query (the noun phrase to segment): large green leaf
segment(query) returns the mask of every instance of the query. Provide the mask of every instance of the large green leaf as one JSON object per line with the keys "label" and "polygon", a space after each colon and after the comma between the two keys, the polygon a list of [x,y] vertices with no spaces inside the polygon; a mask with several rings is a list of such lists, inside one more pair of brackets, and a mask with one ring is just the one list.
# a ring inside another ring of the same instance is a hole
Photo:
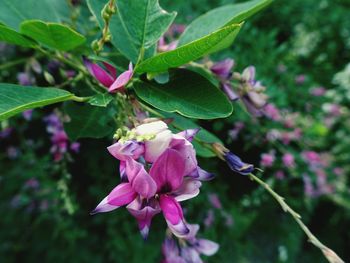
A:
{"label": "large green leaf", "polygon": [[89,104],[84,104],[72,102],[68,102],[64,107],[64,112],[70,116],[70,122],[64,123],[64,128],[68,135],[71,140],[75,140],[79,138],[89,137],[92,138],[101,138],[106,136],[110,134],[114,131],[114,121],[109,111],[109,108],[99,107],[90,106]]}
{"label": "large green leaf", "polygon": [[108,106],[108,105],[113,99],[113,98],[110,94],[106,93],[102,94],[99,94],[95,95],[90,99],[89,99],[88,103],[91,105],[100,107],[104,107]]}
{"label": "large green leaf", "polygon": [[[116,0],[117,9],[117,13],[113,15],[110,24],[110,30],[112,38],[112,44],[116,46],[119,50],[122,53],[135,64],[145,50],[150,49],[151,53],[154,52],[155,44],[168,28],[173,21],[176,15],[176,12],[168,13],[159,6],[158,0]],[[103,0],[87,0],[90,9],[97,19],[100,27],[104,28],[104,23],[101,16],[101,11],[107,1]]]}
{"label": "large green leaf", "polygon": [[185,31],[181,36],[179,40],[179,46],[189,43],[208,34],[221,28],[235,23],[239,23],[256,13],[271,3],[274,0],[254,0],[246,2],[235,4],[226,5],[212,10],[204,14],[196,19],[187,27]]}
{"label": "large green leaf", "polygon": [[8,43],[17,45],[25,47],[31,47],[35,45],[36,43],[30,39],[29,39],[21,34],[10,28],[4,25],[0,25],[0,41],[3,41]]}
{"label": "large green leaf", "polygon": [[67,51],[75,48],[81,45],[86,41],[85,37],[66,26],[61,24],[55,23],[46,23],[42,21],[38,20],[32,20],[23,22],[20,26],[20,31],[22,34],[27,36],[49,47],[63,51]]}
{"label": "large green leaf", "polygon": [[66,1],[58,0],[0,0],[0,21],[12,28],[18,30],[21,23],[26,20],[35,19],[39,19],[48,22],[59,22],[63,21],[65,17],[68,17],[68,7]]}
{"label": "large green leaf", "polygon": [[154,81],[140,81],[135,83],[134,88],[137,96],[149,104],[161,110],[168,112],[177,112],[187,117],[202,119],[210,119],[228,117],[232,112],[232,105],[228,100],[226,96],[209,81],[204,77],[196,73],[186,69],[176,69],[170,71],[170,79],[168,83],[164,84],[159,84]]}
{"label": "large green leaf", "polygon": [[174,119],[173,120],[172,125],[170,127],[174,126],[173,127],[177,130],[175,131],[180,131],[188,129],[193,129],[200,128],[200,130],[195,137],[195,138],[192,142],[196,150],[197,155],[207,158],[211,157],[215,157],[216,155],[213,151],[203,145],[203,143],[221,143],[222,145],[222,141],[217,137],[216,136],[205,129],[199,126],[198,124],[191,120],[183,117],[177,114],[171,113],[167,113],[164,115],[168,118]]}
{"label": "large green leaf", "polygon": [[0,121],[10,117],[16,114],[24,111],[30,109],[68,100],[75,96],[67,91],[54,88],[45,88],[25,86],[21,86],[12,84],[0,83]]}
{"label": "large green leaf", "polygon": [[170,68],[174,68],[182,65],[194,60],[196,60],[204,56],[228,47],[230,46],[236,37],[241,27],[242,26],[238,24],[234,24],[223,28],[215,32],[204,37],[168,52],[161,53],[155,56],[144,61],[136,67],[135,71],[139,73],[149,72],[163,72]]}

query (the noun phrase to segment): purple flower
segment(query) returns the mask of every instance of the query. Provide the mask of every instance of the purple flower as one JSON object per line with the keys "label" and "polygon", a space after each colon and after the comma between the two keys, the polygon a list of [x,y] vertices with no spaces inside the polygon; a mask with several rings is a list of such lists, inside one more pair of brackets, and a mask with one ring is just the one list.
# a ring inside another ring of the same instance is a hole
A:
{"label": "purple flower", "polygon": [[9,127],[7,127],[0,131],[0,138],[3,139],[8,138],[11,134],[13,130],[13,128]]}
{"label": "purple flower", "polygon": [[217,194],[211,193],[213,194],[209,194],[208,197],[209,201],[214,208],[218,209],[222,209],[222,205],[219,198]]}
{"label": "purple flower", "polygon": [[326,89],[323,87],[317,87],[312,89],[311,88],[310,93],[311,95],[315,96],[319,97],[317,96],[322,96],[326,93]]}
{"label": "purple flower", "polygon": [[39,181],[35,178],[30,178],[32,179],[29,179],[25,182],[24,187],[28,189],[34,189],[34,190],[38,189],[40,185]]}
{"label": "purple flower", "polygon": [[285,177],[285,175],[283,171],[282,170],[278,170],[277,172],[276,170],[275,177],[279,180],[283,180]]}
{"label": "purple flower", "polygon": [[229,79],[231,76],[231,71],[234,66],[234,60],[232,59],[225,59],[225,60],[215,63],[210,69],[211,71],[221,79],[224,80]]}
{"label": "purple flower", "polygon": [[238,156],[230,152],[226,152],[224,156],[224,158],[226,161],[231,170],[232,170],[243,175],[247,175],[251,173],[254,169],[254,166],[251,164],[244,163]]}
{"label": "purple flower", "polygon": [[289,153],[285,153],[282,158],[283,163],[286,167],[290,168],[295,166],[295,162],[294,157],[293,155]]}
{"label": "purple flower", "polygon": [[109,89],[107,90],[112,93],[120,91],[120,92],[124,91],[125,86],[129,82],[133,75],[133,66],[131,62],[130,62],[128,70],[122,73],[117,77],[117,71],[115,67],[106,62],[102,62],[105,68],[103,68],[99,65],[91,62],[91,61],[84,57],[83,59],[86,67],[92,76],[104,86]]}
{"label": "purple flower", "polygon": [[273,164],[275,160],[275,156],[273,154],[265,153],[261,155],[261,162],[260,162],[262,166],[267,167],[271,167]]}
{"label": "purple flower", "polygon": [[70,146],[70,148],[73,152],[78,153],[79,153],[80,149],[80,143],[76,142],[73,142]]}
{"label": "purple flower", "polygon": [[17,78],[20,85],[28,86],[33,84],[34,80],[30,74],[26,72],[21,72],[17,74]]}
{"label": "purple flower", "polygon": [[203,222],[206,227],[208,228],[213,225],[215,219],[214,212],[211,208],[210,210],[208,210],[204,219],[204,222]]}
{"label": "purple flower", "polygon": [[295,79],[295,83],[299,85],[301,85],[305,83],[306,77],[305,75],[301,74],[299,75],[297,75]]}
{"label": "purple flower", "polygon": [[135,128],[132,132],[138,138],[144,138],[152,136],[152,139],[147,139],[141,142],[133,140],[119,141],[108,148],[109,152],[120,161],[120,167],[122,183],[116,186],[108,196],[101,201],[92,214],[111,211],[121,206],[127,205],[128,211],[137,219],[142,236],[147,237],[153,216],[162,212],[168,226],[175,235],[179,237],[184,237],[190,232],[185,222],[182,209],[179,202],[192,198],[198,195],[201,184],[200,180],[207,180],[212,178],[211,174],[199,168],[197,162],[193,146],[187,138],[192,139],[195,132],[192,130],[182,132],[179,134],[172,134],[165,123],[161,121],[156,121],[149,123],[143,124]]}
{"label": "purple flower", "polygon": [[22,117],[23,116],[25,120],[30,121],[32,117],[33,111],[33,109],[29,109],[31,110],[27,110],[22,113]]}
{"label": "purple flower", "polygon": [[274,105],[270,103],[264,107],[264,112],[267,117],[275,121],[279,121],[283,118],[282,117],[280,113],[278,108]]}

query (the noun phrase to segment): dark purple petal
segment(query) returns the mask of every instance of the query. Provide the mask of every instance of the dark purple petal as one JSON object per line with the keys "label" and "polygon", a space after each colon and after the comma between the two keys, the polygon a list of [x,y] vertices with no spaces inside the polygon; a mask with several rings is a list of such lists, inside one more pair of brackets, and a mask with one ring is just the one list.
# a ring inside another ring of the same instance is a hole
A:
{"label": "dark purple petal", "polygon": [[111,75],[113,79],[116,79],[117,75],[117,71],[115,67],[110,64],[106,62],[102,62],[105,67],[110,75]]}
{"label": "dark purple petal", "polygon": [[185,160],[176,150],[168,149],[164,151],[164,153],[160,155],[158,159],[155,161],[150,170],[150,174],[152,178],[153,178],[157,185],[157,193],[166,193],[171,192],[175,190],[181,186],[183,180],[185,169]]}
{"label": "dark purple petal", "polygon": [[251,164],[243,163],[239,157],[234,154],[230,152],[227,152],[224,157],[227,163],[231,170],[232,170],[243,175],[247,175],[251,173],[254,169],[254,166]]}

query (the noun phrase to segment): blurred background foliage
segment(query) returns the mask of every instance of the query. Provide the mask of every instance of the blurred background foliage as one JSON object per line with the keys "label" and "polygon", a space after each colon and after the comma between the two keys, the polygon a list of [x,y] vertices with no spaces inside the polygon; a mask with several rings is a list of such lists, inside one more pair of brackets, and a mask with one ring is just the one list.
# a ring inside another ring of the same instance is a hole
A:
{"label": "blurred background foliage", "polygon": [[[235,70],[240,72],[250,64],[256,67],[259,80],[266,86],[271,105],[270,118],[254,119],[237,105],[233,116],[227,119],[200,123],[205,127],[227,142],[231,149],[245,161],[262,167],[265,171],[261,176],[273,186],[300,213],[311,230],[327,245],[334,249],[346,261],[350,261],[350,194],[349,190],[350,156],[350,127],[349,116],[350,94],[350,63],[350,6],[348,0],[303,0],[285,1],[279,0],[246,23],[233,47],[214,56],[214,61],[232,57],[235,61]],[[119,180],[116,160],[105,151],[111,140],[81,139],[79,153],[68,152],[62,161],[55,162],[50,154],[51,140],[43,119],[56,109],[50,107],[42,110],[35,110],[29,122],[21,115],[2,124],[0,147],[0,206],[2,213],[0,223],[0,252],[1,262],[119,262],[159,262],[161,258],[161,245],[164,235],[165,224],[160,216],[155,218],[149,239],[144,242],[138,232],[136,222],[125,209],[90,217],[89,212]],[[201,235],[221,244],[220,251],[206,262],[326,262],[320,252],[309,244],[306,238],[289,215],[285,214],[271,197],[245,177],[234,174],[221,162],[215,159],[199,159],[200,164],[207,170],[214,172],[219,176],[213,181],[203,185],[200,195],[185,204],[187,217],[192,222],[201,222]],[[178,11],[176,23],[186,24],[210,9],[234,2],[229,0],[215,1],[210,0],[174,1],[162,0],[161,4],[165,9]],[[34,65],[28,59],[14,67],[0,68],[0,81],[17,83],[16,74]],[[27,50],[1,45],[1,64],[31,55]],[[33,77],[39,86],[47,86],[50,79],[32,70]],[[49,70],[49,62],[39,59],[42,68]],[[82,1],[82,14],[89,13]],[[57,72],[52,75],[58,79],[62,72]],[[213,199],[220,199],[220,205]]]}

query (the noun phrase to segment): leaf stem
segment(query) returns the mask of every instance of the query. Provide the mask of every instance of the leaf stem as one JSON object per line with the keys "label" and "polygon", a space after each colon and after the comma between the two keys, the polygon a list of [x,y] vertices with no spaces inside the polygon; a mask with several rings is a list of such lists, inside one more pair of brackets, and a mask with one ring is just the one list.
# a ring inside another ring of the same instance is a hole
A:
{"label": "leaf stem", "polygon": [[269,185],[253,174],[248,174],[249,178],[253,181],[257,183],[270,193],[273,198],[278,202],[284,211],[285,212],[290,214],[300,227],[309,239],[310,242],[315,246],[321,250],[324,255],[330,263],[345,263],[334,251],[329,248],[319,241],[316,237],[301,220],[301,216],[295,211],[285,202],[284,198],[274,191]]}
{"label": "leaf stem", "polygon": [[78,102],[85,102],[91,99],[92,97],[93,96],[85,97],[79,97],[74,95],[74,96],[71,97],[71,100]]}

